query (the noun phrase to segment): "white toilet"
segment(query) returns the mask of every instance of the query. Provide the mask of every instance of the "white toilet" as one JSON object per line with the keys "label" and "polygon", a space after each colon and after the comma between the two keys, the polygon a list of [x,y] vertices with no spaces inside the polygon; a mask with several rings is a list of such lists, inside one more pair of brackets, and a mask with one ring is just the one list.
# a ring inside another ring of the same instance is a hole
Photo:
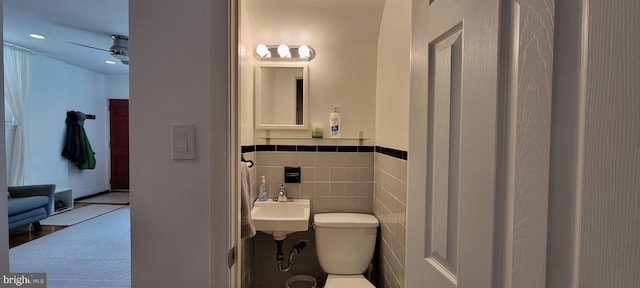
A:
{"label": "white toilet", "polygon": [[323,213],[314,215],[316,246],[319,262],[324,271],[329,274],[324,288],[376,288],[361,274],[366,271],[372,259],[375,249],[377,229],[379,222],[375,216],[367,214],[353,213]]}

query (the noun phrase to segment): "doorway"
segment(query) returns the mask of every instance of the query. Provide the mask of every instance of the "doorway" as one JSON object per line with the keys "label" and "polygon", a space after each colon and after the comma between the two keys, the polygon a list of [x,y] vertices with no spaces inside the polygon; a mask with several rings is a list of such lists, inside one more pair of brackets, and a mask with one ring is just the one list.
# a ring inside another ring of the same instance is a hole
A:
{"label": "doorway", "polygon": [[129,104],[127,99],[109,99],[110,134],[110,155],[111,165],[110,169],[111,173],[110,182],[111,191],[129,191],[129,109],[128,111]]}

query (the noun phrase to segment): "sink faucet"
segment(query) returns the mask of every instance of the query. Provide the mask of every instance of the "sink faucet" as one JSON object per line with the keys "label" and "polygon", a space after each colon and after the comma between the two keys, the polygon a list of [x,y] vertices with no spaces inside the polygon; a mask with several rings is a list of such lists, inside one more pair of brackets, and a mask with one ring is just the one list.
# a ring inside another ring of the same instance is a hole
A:
{"label": "sink faucet", "polygon": [[280,190],[278,194],[278,202],[287,202],[288,200],[288,198],[286,194],[285,186],[284,184],[280,184]]}

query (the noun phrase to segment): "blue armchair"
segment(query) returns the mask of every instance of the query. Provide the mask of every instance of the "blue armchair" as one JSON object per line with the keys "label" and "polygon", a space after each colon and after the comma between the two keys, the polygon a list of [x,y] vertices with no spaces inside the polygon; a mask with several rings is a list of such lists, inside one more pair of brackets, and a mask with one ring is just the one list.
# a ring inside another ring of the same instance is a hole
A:
{"label": "blue armchair", "polygon": [[8,220],[9,228],[12,228],[33,223],[35,230],[39,232],[42,228],[39,221],[48,217],[52,214],[55,189],[56,185],[52,184],[47,184],[43,185],[33,185],[8,187],[9,196],[8,203]]}

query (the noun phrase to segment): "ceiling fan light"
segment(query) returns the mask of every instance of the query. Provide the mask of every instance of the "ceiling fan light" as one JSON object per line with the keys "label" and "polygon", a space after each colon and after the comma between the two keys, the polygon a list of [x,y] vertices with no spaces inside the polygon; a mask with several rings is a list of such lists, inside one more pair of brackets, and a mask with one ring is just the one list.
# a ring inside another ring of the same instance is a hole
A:
{"label": "ceiling fan light", "polygon": [[113,44],[109,49],[110,54],[114,57],[124,62],[129,60],[128,47],[128,39],[130,39],[126,36],[120,35],[112,35],[113,43]]}
{"label": "ceiling fan light", "polygon": [[36,33],[31,33],[28,35],[32,38],[38,39],[41,40],[46,39],[46,37],[44,35]]}

